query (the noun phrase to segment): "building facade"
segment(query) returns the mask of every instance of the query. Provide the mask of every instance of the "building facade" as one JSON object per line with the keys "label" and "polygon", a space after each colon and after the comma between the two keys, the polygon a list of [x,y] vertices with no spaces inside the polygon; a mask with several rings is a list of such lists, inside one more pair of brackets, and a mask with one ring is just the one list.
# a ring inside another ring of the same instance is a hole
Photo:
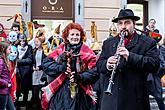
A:
{"label": "building facade", "polygon": [[[64,28],[67,23],[72,22],[77,22],[81,24],[86,32],[86,36],[90,39],[92,40],[90,30],[91,32],[91,21],[95,21],[97,28],[97,38],[99,43],[102,43],[104,39],[106,39],[109,35],[109,28],[112,23],[110,21],[114,18],[112,17],[117,17],[117,15],[120,9],[126,7],[127,9],[127,4],[140,4],[144,6],[142,12],[143,10],[142,18],[141,22],[139,24],[144,27],[147,23],[149,18],[154,18],[158,21],[156,25],[162,35],[165,36],[165,13],[164,15],[165,1],[163,0],[69,0],[72,4],[68,5],[68,0],[49,0],[44,0],[43,4],[48,4],[46,5],[38,5],[42,2],[39,0],[1,0],[0,3],[0,22],[3,23],[6,30],[8,32],[10,28],[13,21],[7,21],[7,19],[11,17],[15,14],[18,13],[22,13],[23,16],[26,23],[27,22],[37,20],[41,23],[47,23],[44,25],[48,25],[48,30],[54,30],[58,23],[63,23],[64,20],[65,24],[61,27]],[[36,7],[38,7],[41,6],[40,9],[43,12],[53,12],[52,15],[45,15],[41,13],[38,15],[40,10]],[[58,14],[54,15],[56,11],[65,12],[65,16]],[[70,15],[68,14],[71,13]],[[48,22],[51,21],[53,22]]]}

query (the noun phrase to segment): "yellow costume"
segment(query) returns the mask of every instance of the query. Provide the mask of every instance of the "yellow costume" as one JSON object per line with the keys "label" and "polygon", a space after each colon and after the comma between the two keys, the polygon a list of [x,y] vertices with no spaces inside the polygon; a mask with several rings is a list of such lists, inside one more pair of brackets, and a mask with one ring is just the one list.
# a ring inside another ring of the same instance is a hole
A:
{"label": "yellow costume", "polygon": [[45,43],[45,30],[42,28],[41,28],[37,31],[36,36],[37,37],[41,38],[42,42],[42,47],[44,51],[44,53],[47,57],[49,55],[49,51],[48,46],[46,41]]}
{"label": "yellow costume", "polygon": [[55,30],[55,31],[54,35],[51,36],[48,40],[48,41],[50,44],[49,50],[49,54],[63,42],[62,38],[60,34],[60,28],[61,24],[59,24],[59,25]]}
{"label": "yellow costume", "polygon": [[91,35],[93,39],[94,37],[94,42],[91,47],[91,48],[93,51],[97,51],[101,50],[100,44],[98,43],[97,38],[97,31],[96,33],[97,29],[97,26],[95,25],[95,21],[92,21],[91,30]]}

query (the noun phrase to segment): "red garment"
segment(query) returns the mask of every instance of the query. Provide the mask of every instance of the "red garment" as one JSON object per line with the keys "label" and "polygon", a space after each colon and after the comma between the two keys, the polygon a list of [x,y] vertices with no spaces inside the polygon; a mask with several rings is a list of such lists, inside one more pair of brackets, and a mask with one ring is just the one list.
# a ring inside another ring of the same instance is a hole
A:
{"label": "red garment", "polygon": [[134,33],[126,38],[125,36],[124,41],[124,46],[125,46],[131,41],[134,36],[135,36],[136,32],[134,32]]}
{"label": "red garment", "polygon": [[[0,37],[5,37],[3,38],[7,39],[7,34],[3,31],[0,33]],[[4,26],[0,23],[0,26],[3,28],[1,29],[4,30]]]}
{"label": "red garment", "polygon": [[3,31],[0,35],[0,37],[2,37],[6,39],[7,39],[7,36],[5,32]]}
{"label": "red garment", "polygon": [[15,100],[14,93],[15,95],[16,89],[16,66],[15,62],[9,61],[10,75],[12,87],[11,86],[11,91],[10,95],[11,95],[13,102]]}
{"label": "red garment", "polygon": [[[41,104],[43,109],[46,110],[48,106],[49,102],[49,101],[53,95],[61,85],[65,79],[67,74],[63,73],[61,74],[53,81],[47,86],[42,89],[43,92],[42,97]],[[80,59],[83,60],[84,63],[87,64],[88,69],[91,69],[95,67],[96,65],[96,56],[92,50],[87,47],[87,46],[83,44],[80,50]],[[55,60],[57,59],[59,55],[63,53],[65,50],[65,46],[63,42],[62,44],[49,55],[49,57],[54,59]],[[91,90],[91,85],[83,86],[81,83],[80,85],[87,95],[88,95],[94,100],[92,101],[96,101],[96,100]]]}
{"label": "red garment", "polygon": [[41,104],[43,109],[46,110],[49,104],[49,102],[51,98],[56,91],[60,86],[65,79],[66,77],[66,76],[64,73],[60,75],[47,86],[43,88],[42,89],[43,92],[42,97]]}

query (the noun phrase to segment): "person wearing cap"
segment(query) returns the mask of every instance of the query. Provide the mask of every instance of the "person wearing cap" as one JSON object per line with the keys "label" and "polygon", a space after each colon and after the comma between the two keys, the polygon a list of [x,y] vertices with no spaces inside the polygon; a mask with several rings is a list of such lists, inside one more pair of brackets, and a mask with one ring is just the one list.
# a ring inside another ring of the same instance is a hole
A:
{"label": "person wearing cap", "polygon": [[[135,30],[135,26],[136,22],[141,18],[139,17],[134,15],[133,11],[130,9],[121,9],[119,13],[117,18],[116,18],[111,21],[117,23],[118,28],[119,32],[119,35],[115,37],[111,37],[103,42],[102,51],[99,58],[97,62],[97,66],[98,72],[106,76],[104,79],[104,90],[106,91],[108,86],[109,80],[111,76],[112,72],[112,70],[115,70],[115,76],[112,81],[113,81],[112,89],[112,95],[110,95],[103,93],[101,104],[101,110],[150,110],[149,95],[148,97],[146,83],[148,73],[151,72],[155,72],[158,70],[159,66],[159,53],[156,46],[156,41],[152,38],[137,34]],[[118,44],[122,36],[124,36],[124,46],[122,46],[118,47]],[[118,60],[117,56],[121,56],[120,57],[119,63],[117,60]],[[118,68],[114,69],[114,67],[116,64]],[[124,33],[124,35],[122,34],[120,33]]]}

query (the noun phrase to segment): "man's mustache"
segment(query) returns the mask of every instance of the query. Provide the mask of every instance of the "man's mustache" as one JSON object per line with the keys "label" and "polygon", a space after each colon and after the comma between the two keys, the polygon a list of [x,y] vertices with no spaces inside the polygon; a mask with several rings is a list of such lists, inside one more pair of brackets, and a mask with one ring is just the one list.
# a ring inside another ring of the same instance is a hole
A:
{"label": "man's mustache", "polygon": [[126,30],[121,30],[120,33],[124,31],[125,32],[129,33],[129,31],[125,29]]}

